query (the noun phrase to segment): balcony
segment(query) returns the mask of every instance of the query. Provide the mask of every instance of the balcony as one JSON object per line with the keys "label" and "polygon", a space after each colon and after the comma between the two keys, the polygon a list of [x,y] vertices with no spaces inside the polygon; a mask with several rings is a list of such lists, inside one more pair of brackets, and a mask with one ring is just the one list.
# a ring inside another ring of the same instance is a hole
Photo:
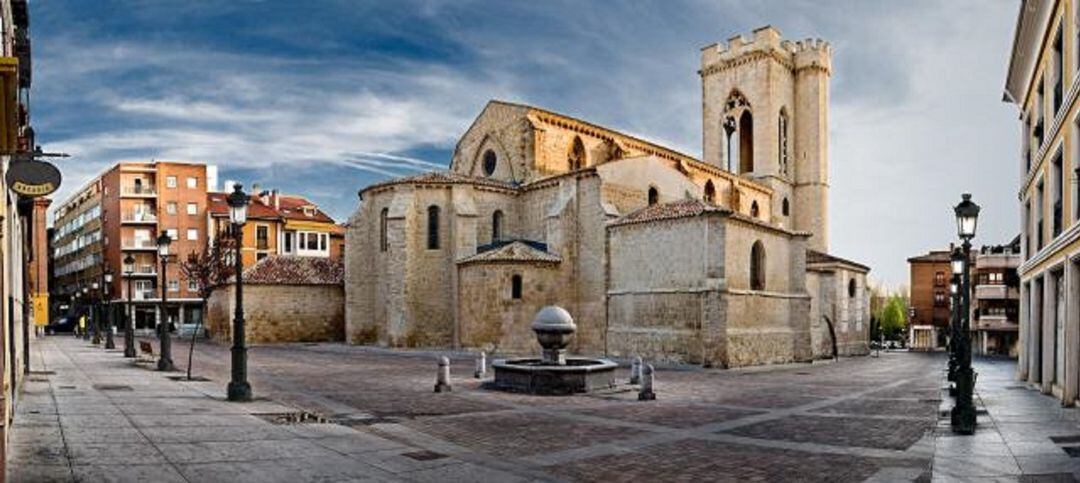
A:
{"label": "balcony", "polygon": [[157,274],[156,270],[156,266],[152,264],[145,264],[143,265],[137,265],[131,273],[131,277],[156,277]]}
{"label": "balcony", "polygon": [[121,244],[122,250],[157,250],[156,242],[151,239],[123,239]]}
{"label": "balcony", "polygon": [[152,300],[157,298],[157,293],[153,290],[137,290],[133,292],[132,300],[137,301]]}
{"label": "balcony", "polygon": [[145,198],[152,197],[156,197],[157,193],[155,187],[137,186],[127,186],[122,188],[121,193],[123,197]]}
{"label": "balcony", "polygon": [[154,224],[158,221],[155,213],[130,213],[128,214],[124,214],[121,220],[123,224]]}

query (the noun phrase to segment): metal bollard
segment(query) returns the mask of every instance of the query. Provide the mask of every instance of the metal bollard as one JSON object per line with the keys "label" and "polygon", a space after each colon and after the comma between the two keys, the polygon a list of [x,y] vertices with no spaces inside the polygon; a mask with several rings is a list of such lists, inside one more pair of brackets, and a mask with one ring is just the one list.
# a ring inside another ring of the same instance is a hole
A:
{"label": "metal bollard", "polygon": [[476,361],[476,366],[474,376],[477,379],[483,379],[486,375],[486,352],[481,351]]}
{"label": "metal bollard", "polygon": [[641,373],[642,361],[641,357],[634,357],[631,366],[630,384],[640,384]]}
{"label": "metal bollard", "polygon": [[451,392],[452,390],[449,382],[450,378],[450,363],[448,357],[444,356],[441,356],[438,361],[438,369],[436,383],[434,389],[434,393]]}
{"label": "metal bollard", "polygon": [[642,368],[641,387],[639,393],[638,399],[644,401],[655,400],[656,398],[653,388],[654,378],[654,367],[650,364],[645,364]]}

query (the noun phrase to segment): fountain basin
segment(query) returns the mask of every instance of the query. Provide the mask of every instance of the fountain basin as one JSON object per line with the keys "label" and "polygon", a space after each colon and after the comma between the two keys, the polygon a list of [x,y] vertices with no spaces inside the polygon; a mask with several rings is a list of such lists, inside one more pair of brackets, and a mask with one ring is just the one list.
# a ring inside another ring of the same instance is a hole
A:
{"label": "fountain basin", "polygon": [[539,358],[522,358],[499,360],[493,362],[492,367],[495,373],[493,388],[508,391],[539,395],[566,395],[615,388],[615,371],[618,366],[615,362],[606,359],[574,357],[565,357],[565,365],[552,365]]}

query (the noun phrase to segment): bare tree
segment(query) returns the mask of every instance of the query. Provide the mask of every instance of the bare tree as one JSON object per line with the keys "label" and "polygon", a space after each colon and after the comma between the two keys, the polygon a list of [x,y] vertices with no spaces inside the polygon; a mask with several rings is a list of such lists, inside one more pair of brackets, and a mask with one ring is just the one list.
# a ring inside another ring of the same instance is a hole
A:
{"label": "bare tree", "polygon": [[203,247],[201,251],[195,251],[188,253],[187,258],[180,263],[180,271],[187,280],[195,283],[198,295],[202,302],[202,316],[191,336],[187,368],[187,379],[191,381],[192,373],[192,359],[196,338],[203,321],[207,316],[208,301],[215,288],[228,282],[229,278],[233,276],[234,270],[233,260],[235,244],[235,240],[227,230],[218,232],[207,246]]}

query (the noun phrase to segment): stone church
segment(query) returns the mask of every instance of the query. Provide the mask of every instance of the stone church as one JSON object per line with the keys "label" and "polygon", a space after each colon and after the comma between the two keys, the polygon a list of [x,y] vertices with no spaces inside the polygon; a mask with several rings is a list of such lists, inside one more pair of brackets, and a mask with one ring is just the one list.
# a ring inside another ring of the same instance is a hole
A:
{"label": "stone church", "polygon": [[749,38],[739,37],[701,49],[703,158],[698,159],[649,141],[542,108],[491,100],[458,141],[448,172],[434,172],[378,183],[360,190],[361,203],[347,225],[346,300],[347,339],[352,343],[405,347],[453,347],[512,353],[534,353],[539,349],[529,325],[534,314],[544,305],[557,304],[571,311],[579,327],[570,350],[583,354],[642,358],[720,367],[801,361],[831,356],[834,345],[842,356],[868,352],[869,312],[866,266],[828,254],[828,103],[832,48],[822,40],[786,41],[771,27],[763,27]]}

